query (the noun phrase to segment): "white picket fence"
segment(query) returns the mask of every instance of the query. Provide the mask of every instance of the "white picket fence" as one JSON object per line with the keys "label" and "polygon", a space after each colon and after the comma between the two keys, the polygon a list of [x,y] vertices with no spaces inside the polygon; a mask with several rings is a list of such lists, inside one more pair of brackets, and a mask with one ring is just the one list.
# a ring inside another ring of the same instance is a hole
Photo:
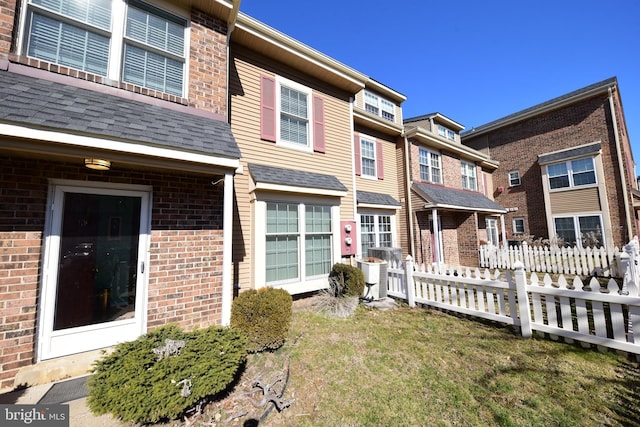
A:
{"label": "white picket fence", "polygon": [[524,337],[532,337],[532,331],[550,334],[551,338],[563,337],[568,342],[579,341],[584,346],[597,345],[640,355],[640,333],[634,334],[634,329],[640,331],[640,302],[637,267],[624,253],[619,260],[626,272],[621,286],[611,277],[603,288],[595,277],[585,286],[579,277],[567,281],[563,274],[554,283],[547,272],[540,280],[536,273],[531,273],[528,280],[522,261],[514,264],[515,270],[503,273],[466,269],[452,269],[442,272],[436,272],[429,266],[414,267],[413,259],[409,256],[404,265],[391,264],[388,269],[387,295],[406,300],[411,307],[421,304],[512,325],[518,328]]}
{"label": "white picket fence", "polygon": [[609,249],[597,248],[560,247],[556,246],[546,247],[530,246],[524,241],[520,246],[510,246],[506,248],[492,245],[481,245],[480,250],[480,267],[492,269],[514,269],[515,263],[519,262],[523,263],[526,271],[589,276],[594,274],[603,277],[613,277],[622,278],[624,271],[620,268],[618,259],[621,252],[617,247]]}

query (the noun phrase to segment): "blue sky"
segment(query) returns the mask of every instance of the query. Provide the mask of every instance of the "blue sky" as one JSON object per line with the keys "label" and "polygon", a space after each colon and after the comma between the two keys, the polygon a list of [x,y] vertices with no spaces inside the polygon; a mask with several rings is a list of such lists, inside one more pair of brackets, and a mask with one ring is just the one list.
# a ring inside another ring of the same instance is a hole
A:
{"label": "blue sky", "polygon": [[292,0],[241,0],[241,11],[331,57],[408,96],[402,110],[405,118],[437,111],[464,125],[467,130],[613,76],[618,78],[625,116],[636,163],[640,164],[640,2],[633,0],[543,0],[532,2],[497,0],[480,1],[472,0],[431,2],[420,0],[407,1],[351,0],[296,1]]}

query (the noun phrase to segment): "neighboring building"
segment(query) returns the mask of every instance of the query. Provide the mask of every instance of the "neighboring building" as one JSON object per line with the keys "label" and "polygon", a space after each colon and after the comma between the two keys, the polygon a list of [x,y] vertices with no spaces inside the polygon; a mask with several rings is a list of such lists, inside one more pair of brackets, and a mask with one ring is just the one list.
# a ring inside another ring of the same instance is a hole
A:
{"label": "neighboring building", "polygon": [[178,2],[121,0],[75,1],[0,0],[3,21],[0,27],[0,312],[0,390],[82,373],[89,367],[77,355],[138,337],[152,327],[173,322],[189,328],[228,323],[232,297],[231,248],[233,213],[233,177],[241,156],[227,120],[227,34],[234,21],[239,2],[205,1]]}
{"label": "neighboring building", "polygon": [[[396,214],[399,207],[399,196],[395,144],[402,130],[400,104],[405,97],[348,67],[240,12],[231,38],[230,79],[231,127],[242,152],[242,172],[235,176],[236,204],[234,247],[234,281],[239,290],[269,286],[285,289],[292,294],[302,294],[328,287],[328,273],[333,264],[362,252],[360,228],[366,229],[366,244],[386,245],[398,243]],[[354,158],[354,135],[367,141],[365,166],[367,177],[355,179],[354,170],[363,167],[359,155]],[[369,97],[376,96],[376,111],[367,111],[361,97],[370,86]]]}
{"label": "neighboring building", "polygon": [[494,175],[492,191],[497,203],[507,208],[505,233],[511,244],[532,237],[545,239],[559,236],[565,244],[619,246],[626,244],[638,231],[637,213],[639,197],[634,171],[635,166],[627,132],[617,78],[610,78],[473,129],[462,134],[462,143],[482,152],[492,159],[500,162],[500,168]]}
{"label": "neighboring building", "polygon": [[367,257],[369,248],[382,247],[402,248],[405,256],[408,252],[407,223],[403,208],[406,191],[406,176],[404,167],[402,131],[403,132],[401,103],[405,100],[405,96],[373,80],[367,80],[364,90],[357,92],[353,108],[354,128],[353,144],[357,211],[358,245],[358,255]]}
{"label": "neighboring building", "polygon": [[440,113],[434,113],[404,120],[405,136],[411,190],[408,210],[411,214],[409,220],[411,252],[419,263],[477,266],[479,245],[483,242],[498,243],[498,223],[505,209],[492,200],[492,195],[489,190],[492,186],[492,175],[499,164],[482,153],[461,144],[459,133],[464,127]]}

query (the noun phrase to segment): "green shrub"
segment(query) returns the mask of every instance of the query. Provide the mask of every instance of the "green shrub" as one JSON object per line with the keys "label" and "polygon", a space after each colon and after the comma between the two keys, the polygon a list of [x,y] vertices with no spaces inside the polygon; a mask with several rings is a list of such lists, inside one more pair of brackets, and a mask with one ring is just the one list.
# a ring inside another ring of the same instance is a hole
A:
{"label": "green shrub", "polygon": [[231,326],[241,331],[248,338],[247,349],[251,352],[257,352],[276,349],[282,346],[286,340],[288,333],[292,315],[292,297],[286,290],[266,287],[258,290],[248,290],[241,293],[232,303],[231,318]]}
{"label": "green shrub", "polygon": [[[214,395],[226,389],[233,381],[246,356],[246,341],[240,332],[229,328],[212,327],[191,332],[185,332],[175,325],[168,325],[150,332],[134,341],[117,345],[112,353],[94,363],[93,373],[88,380],[88,407],[97,415],[111,413],[126,422],[149,423],[178,418],[188,409],[203,399]],[[169,347],[167,340],[175,340],[173,348],[160,355],[160,349]]]}
{"label": "green shrub", "polygon": [[329,276],[335,283],[336,292],[339,293],[334,296],[362,296],[365,288],[365,281],[363,272],[356,267],[347,264],[339,263],[333,264],[333,266]]}

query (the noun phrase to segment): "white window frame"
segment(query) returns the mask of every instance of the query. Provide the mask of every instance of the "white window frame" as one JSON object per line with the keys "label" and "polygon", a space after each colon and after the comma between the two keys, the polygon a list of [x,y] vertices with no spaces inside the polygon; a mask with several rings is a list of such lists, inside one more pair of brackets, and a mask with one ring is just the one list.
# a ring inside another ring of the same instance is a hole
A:
{"label": "white window frame", "polygon": [[[513,228],[513,233],[516,234],[524,234],[526,231],[525,218],[521,217],[516,217],[518,218],[513,218],[512,222]],[[520,223],[521,225],[521,230],[523,231],[519,231],[520,229],[518,224]]]}
{"label": "white window frame", "polygon": [[[25,0],[22,8],[18,50],[27,56],[28,51],[28,38],[27,29],[32,14],[36,13],[74,26],[109,38],[108,63],[105,78],[126,83],[123,79],[123,54],[126,38],[126,19],[129,6],[127,0],[111,0],[111,21],[109,30],[98,29],[90,24],[86,24],[71,17],[54,12]],[[183,51],[181,56],[145,44],[135,43],[149,52],[161,53],[161,56],[182,62],[182,89],[181,93],[164,92],[175,96],[186,97],[188,92],[190,29],[190,17],[187,12],[167,3],[159,1],[140,1],[140,7],[132,5],[152,13],[154,9],[184,22]],[[162,91],[152,88],[147,89],[152,90]]]}
{"label": "white window frame", "polygon": [[487,242],[495,246],[499,246],[499,237],[497,219],[495,218],[487,218],[485,219],[487,238]]}
{"label": "white window frame", "polygon": [[358,226],[360,237],[360,242],[358,250],[361,256],[367,256],[367,253],[364,253],[364,239],[361,237],[365,234],[362,229],[363,223],[363,216],[372,216],[374,220],[373,224],[374,228],[373,233],[366,233],[374,236],[374,247],[380,247],[381,238],[380,237],[382,233],[380,229],[380,217],[388,217],[389,219],[391,242],[391,247],[396,247],[397,242],[396,229],[396,218],[395,213],[384,212],[377,212],[370,210],[358,212]]}
{"label": "white window frame", "polygon": [[[306,205],[326,206],[330,208],[331,216],[331,265],[337,262],[341,253],[340,224],[340,209],[339,205],[324,198],[320,198],[309,195],[304,196],[288,194],[282,194],[276,197],[257,194],[254,209],[254,218],[259,219],[255,221],[254,234],[253,268],[254,276],[254,282],[257,288],[268,286],[286,290],[293,295],[322,289],[328,287],[328,275],[310,276],[306,277],[304,273],[306,262],[305,239],[306,235],[305,210]],[[267,232],[266,223],[267,203],[283,203],[296,204],[298,208],[298,267],[298,277],[288,280],[266,283],[266,242]]]}
{"label": "white window frame", "polygon": [[[580,158],[565,161],[552,163],[547,165],[546,164],[547,180],[549,187],[549,191],[559,191],[576,188],[586,188],[599,185],[598,184],[595,161],[595,157],[584,157]],[[574,175],[585,172],[574,172],[573,167],[573,163],[577,161],[585,160],[590,158],[592,167],[591,172],[593,173],[594,181],[593,183],[581,184],[575,184]],[[557,165],[565,165],[567,171],[566,175],[568,176],[568,186],[552,188],[551,179],[555,177],[564,176],[564,174],[560,175],[551,175],[549,168]]]}
{"label": "white window frame", "polygon": [[[373,179],[377,180],[378,167],[377,150],[377,142],[375,138],[365,135],[360,134],[360,151],[361,177],[366,178]],[[365,160],[373,160],[373,173],[365,173]],[[364,144],[371,144],[372,149],[373,157],[365,157]]]}
{"label": "white window frame", "polygon": [[439,124],[437,125],[438,135],[446,139],[453,141],[455,141],[455,132],[445,126]]}
{"label": "white window frame", "polygon": [[574,231],[576,238],[576,246],[583,248],[582,242],[580,225],[579,218],[592,217],[598,217],[600,223],[601,231],[601,237],[602,247],[606,247],[605,233],[604,228],[603,218],[601,213],[582,213],[578,214],[560,215],[555,215],[552,217],[552,221],[554,236],[558,236],[556,224],[556,219],[564,219],[569,218],[573,220]]}
{"label": "white window frame", "polygon": [[[309,88],[296,82],[289,80],[280,76],[276,76],[276,130],[277,134],[276,145],[288,148],[313,153],[313,141],[312,120],[313,116],[312,105],[312,90]],[[306,146],[297,142],[284,140],[281,133],[281,117],[283,113],[281,109],[281,89],[283,86],[293,90],[297,91],[306,95],[307,105],[306,132],[307,137]]]}
{"label": "white window frame", "polygon": [[[462,178],[461,180],[462,184],[462,188],[468,190],[477,191],[478,185],[476,166],[474,163],[469,162],[461,160],[461,174]],[[470,186],[470,179],[473,179],[474,186]]]}
{"label": "white window frame", "polygon": [[512,187],[521,185],[521,181],[520,172],[516,170],[517,171],[511,171],[508,173],[509,187]]}
{"label": "white window frame", "polygon": [[[442,183],[442,160],[441,156],[439,152],[433,151],[423,147],[419,147],[419,152],[418,157],[420,169],[420,177],[421,181],[436,183]],[[434,169],[438,170],[439,180],[433,180],[433,171]],[[425,180],[423,174],[423,167],[427,169],[428,180]],[[437,156],[438,167],[433,166],[433,156]],[[424,156],[426,157],[427,163],[422,162]]]}
{"label": "white window frame", "polygon": [[[393,103],[369,91],[364,91],[363,97],[364,109],[368,112],[391,122],[395,122],[396,114],[396,105]],[[368,105],[372,107],[376,111],[371,111],[367,109]]]}

